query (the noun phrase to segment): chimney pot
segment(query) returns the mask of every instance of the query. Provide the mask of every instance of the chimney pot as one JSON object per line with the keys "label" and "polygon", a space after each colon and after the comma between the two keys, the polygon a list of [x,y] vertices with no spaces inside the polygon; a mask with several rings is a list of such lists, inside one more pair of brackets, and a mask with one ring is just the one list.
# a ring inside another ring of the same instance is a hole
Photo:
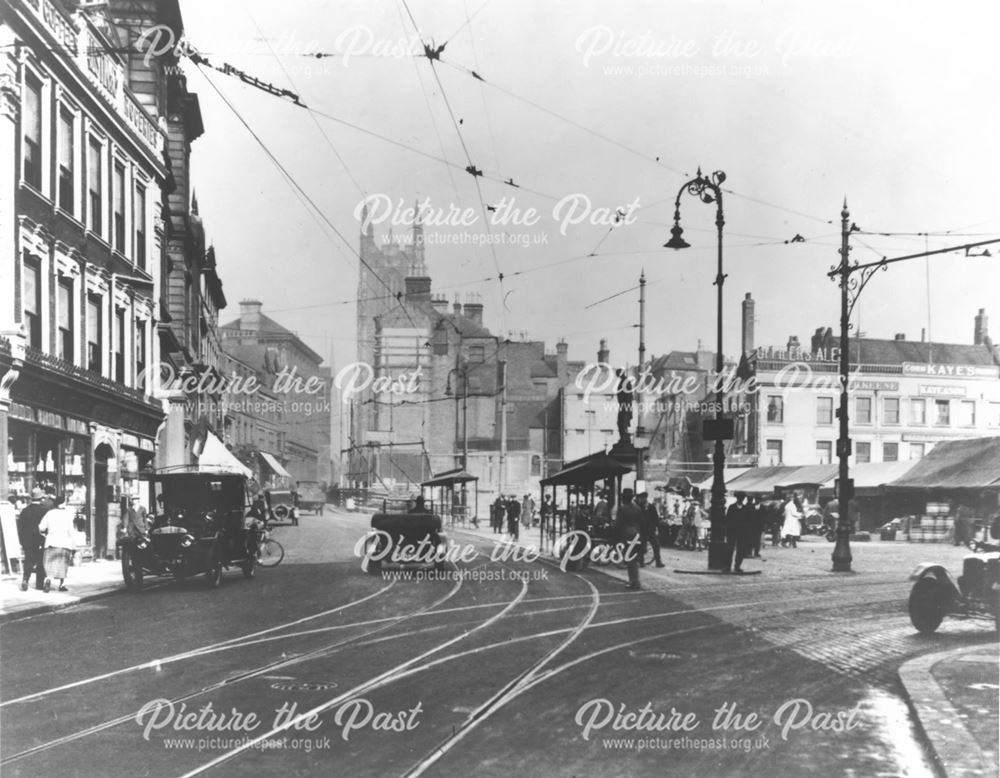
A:
{"label": "chimney pot", "polygon": [[895,341],[904,341],[906,340],[905,333],[896,333],[894,337]]}

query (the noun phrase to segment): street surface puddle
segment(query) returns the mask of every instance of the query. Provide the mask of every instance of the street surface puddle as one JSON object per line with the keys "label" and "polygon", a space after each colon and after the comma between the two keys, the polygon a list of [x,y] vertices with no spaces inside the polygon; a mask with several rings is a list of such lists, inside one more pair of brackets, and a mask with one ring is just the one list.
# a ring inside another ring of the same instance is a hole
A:
{"label": "street surface puddle", "polygon": [[936,774],[916,734],[909,710],[904,702],[896,697],[883,691],[872,689],[860,702],[865,718],[873,724],[879,758],[887,762],[893,769],[880,771],[878,775],[919,776],[932,776]]}

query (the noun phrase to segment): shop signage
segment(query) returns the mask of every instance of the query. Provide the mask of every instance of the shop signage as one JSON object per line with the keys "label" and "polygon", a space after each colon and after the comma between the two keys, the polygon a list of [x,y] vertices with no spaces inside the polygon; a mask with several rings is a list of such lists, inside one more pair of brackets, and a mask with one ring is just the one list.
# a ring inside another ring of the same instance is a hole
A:
{"label": "shop signage", "polygon": [[26,405],[16,402],[12,402],[10,412],[11,417],[28,421],[35,422],[35,417],[33,409]]}
{"label": "shop signage", "polygon": [[940,397],[965,397],[968,389],[964,386],[938,385],[918,385],[918,394],[927,396]]}
{"label": "shop signage", "polygon": [[899,390],[899,383],[894,381],[883,381],[861,380],[852,379],[850,382],[851,389],[857,391],[885,391],[894,392]]}
{"label": "shop signage", "polygon": [[89,435],[89,429],[88,424],[84,421],[70,417],[66,417],[66,428],[69,432],[81,435]]}
{"label": "shop signage", "polygon": [[37,413],[39,423],[44,425],[61,429],[65,429],[65,418],[60,414],[40,409]]}
{"label": "shop signage", "polygon": [[987,365],[941,365],[921,363],[913,363],[903,362],[902,368],[904,375],[936,377],[989,379],[1000,377],[1000,367]]}

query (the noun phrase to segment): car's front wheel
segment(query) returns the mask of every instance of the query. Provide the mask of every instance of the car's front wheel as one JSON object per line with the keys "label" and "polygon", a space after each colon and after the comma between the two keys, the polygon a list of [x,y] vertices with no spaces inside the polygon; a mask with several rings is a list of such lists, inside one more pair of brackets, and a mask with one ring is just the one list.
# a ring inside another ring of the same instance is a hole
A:
{"label": "car's front wheel", "polygon": [[221,557],[217,553],[213,555],[212,566],[206,574],[210,588],[217,588],[221,585],[223,576],[223,565]]}
{"label": "car's front wheel", "polygon": [[137,592],[141,590],[143,585],[143,569],[133,550],[125,546],[122,550],[121,559],[122,569],[124,582],[127,590]]}
{"label": "car's front wheel", "polygon": [[948,592],[944,585],[932,576],[925,576],[917,581],[911,590],[908,605],[909,613],[913,626],[922,633],[929,634],[934,632],[941,623],[946,612],[948,601]]}

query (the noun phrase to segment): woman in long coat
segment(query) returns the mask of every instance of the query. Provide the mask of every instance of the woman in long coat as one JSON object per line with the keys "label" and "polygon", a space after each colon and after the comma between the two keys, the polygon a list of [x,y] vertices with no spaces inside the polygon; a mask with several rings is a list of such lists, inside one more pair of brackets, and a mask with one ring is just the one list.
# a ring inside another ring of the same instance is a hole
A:
{"label": "woman in long coat", "polygon": [[781,532],[784,543],[788,543],[792,547],[797,549],[797,542],[801,534],[801,522],[803,514],[799,506],[798,498],[789,498],[784,507],[784,518]]}
{"label": "woman in long coat", "polygon": [[59,591],[68,591],[64,584],[75,546],[74,512],[63,507],[64,498],[57,498],[55,506],[46,513],[39,525],[39,532],[45,535],[45,542],[43,562],[46,576],[43,587],[45,592],[50,591],[52,578],[59,579]]}

